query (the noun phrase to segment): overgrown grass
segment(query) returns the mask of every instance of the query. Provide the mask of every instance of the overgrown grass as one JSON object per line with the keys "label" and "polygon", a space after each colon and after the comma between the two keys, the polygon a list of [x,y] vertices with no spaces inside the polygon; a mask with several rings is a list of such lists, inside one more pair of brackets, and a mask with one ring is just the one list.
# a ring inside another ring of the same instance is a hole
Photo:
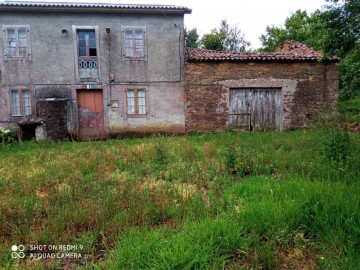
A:
{"label": "overgrown grass", "polygon": [[360,124],[360,98],[356,98],[358,99],[353,99],[340,102],[338,105],[338,109],[340,114],[340,118],[341,122],[345,122],[350,123],[356,125]]}
{"label": "overgrown grass", "polygon": [[[106,264],[109,269],[221,269],[225,267],[246,266],[265,269],[278,269],[281,263],[280,257],[273,256],[283,250],[296,254],[298,260],[304,260],[311,252],[315,252],[317,263],[326,268],[340,268],[350,262],[353,267],[359,265],[358,248],[359,243],[358,230],[360,223],[359,208],[360,190],[358,185],[344,186],[340,183],[310,182],[300,177],[291,178],[284,182],[275,180],[269,177],[257,176],[251,177],[225,190],[223,196],[225,206],[227,210],[213,218],[208,217],[198,222],[184,222],[178,230],[167,229],[132,229],[121,236],[116,244],[115,252]],[[334,197],[334,189],[338,190]]]}
{"label": "overgrown grass", "polygon": [[340,113],[342,113],[346,111],[351,111],[360,113],[360,98],[356,98],[358,99],[353,99],[340,102],[338,106]]}
{"label": "overgrown grass", "polygon": [[[360,265],[360,205],[360,161],[360,135],[353,133],[348,134],[346,158],[339,161],[330,157],[341,151],[344,140],[337,138],[328,128],[282,133],[238,133],[230,132],[173,137],[154,136],[142,139],[131,139],[90,142],[30,142],[13,145],[0,145],[0,239],[0,268],[44,269],[60,267],[72,263],[84,268],[130,269],[278,269],[284,264],[296,270],[306,266],[324,269],[357,269]],[[28,250],[29,244],[84,244],[83,254],[91,255],[87,259],[22,260],[10,258],[12,244],[25,244]]]}

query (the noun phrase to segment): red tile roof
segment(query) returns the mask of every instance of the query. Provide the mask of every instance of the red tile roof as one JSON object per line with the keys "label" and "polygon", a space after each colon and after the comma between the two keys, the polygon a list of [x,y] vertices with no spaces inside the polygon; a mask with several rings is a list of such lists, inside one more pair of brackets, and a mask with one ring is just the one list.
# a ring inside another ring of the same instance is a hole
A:
{"label": "red tile roof", "polygon": [[161,11],[178,12],[190,14],[192,10],[186,7],[181,6],[169,5],[140,4],[129,4],[107,3],[101,3],[69,2],[39,2],[11,1],[7,1],[0,4],[0,9],[17,9],[28,8],[45,9],[50,9],[54,10],[61,9],[88,9],[109,10],[107,9],[115,10],[119,10],[132,11],[136,10],[149,11]]}
{"label": "red tile roof", "polygon": [[304,44],[294,41],[290,40],[285,42],[278,47],[274,52],[259,52],[242,52],[238,53],[232,52],[200,49],[190,48],[186,48],[186,61],[190,62],[207,61],[275,61],[318,61],[322,60],[334,61],[338,61],[339,59],[335,57],[330,57],[326,59],[323,59],[322,53],[313,49],[309,47]]}

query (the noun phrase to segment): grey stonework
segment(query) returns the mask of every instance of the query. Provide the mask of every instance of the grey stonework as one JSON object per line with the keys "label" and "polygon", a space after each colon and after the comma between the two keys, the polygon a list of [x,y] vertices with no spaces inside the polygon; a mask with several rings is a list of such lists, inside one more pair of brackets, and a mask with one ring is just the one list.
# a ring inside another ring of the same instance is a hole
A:
{"label": "grey stonework", "polygon": [[[228,128],[229,110],[229,89],[277,88],[281,90],[281,121],[279,130],[285,130],[306,127],[317,121],[322,114],[335,112],[339,79],[339,71],[335,62],[320,62],[309,59],[300,61],[279,59],[271,60],[221,61],[185,62],[184,33],[184,15],[190,10],[179,8],[143,8],[139,6],[129,9],[122,7],[75,7],[70,4],[55,6],[8,6],[0,4],[0,78],[0,127],[14,126],[27,118],[41,118],[47,125],[36,129],[36,136],[40,138],[48,137],[56,140],[80,137],[80,125],[87,124],[79,119],[87,113],[80,112],[78,94],[93,91],[102,94],[101,106],[104,120],[102,132],[107,136],[115,136],[123,134],[179,133],[222,130]],[[97,70],[80,70],[77,35],[80,30],[95,30],[96,60],[92,59],[91,65],[96,64]],[[12,26],[25,28],[28,34],[28,54],[21,59],[13,59],[6,54],[6,30]],[[125,30],[137,28],[141,30],[145,38],[144,55],[136,60],[126,57]],[[31,93],[31,116],[12,116],[11,105],[11,91],[15,89],[29,89]],[[145,93],[145,101],[146,115],[132,115],[128,112],[127,89],[142,89]]]}
{"label": "grey stonework", "polygon": [[[29,30],[29,38],[31,46],[28,59],[10,59],[5,57],[6,30],[0,31],[0,70],[1,74],[0,89],[0,126],[7,126],[20,121],[25,117],[11,116],[11,105],[10,90],[20,88],[27,88],[32,90],[32,112],[33,116],[39,116],[39,101],[49,98],[64,98],[74,101],[73,108],[74,112],[70,118],[76,114],[77,106],[77,89],[86,89],[89,84],[94,89],[102,89],[103,93],[104,115],[104,130],[109,135],[137,132],[154,132],[185,133],[185,120],[183,107],[184,75],[184,12],[168,12],[164,10],[145,12],[141,9],[129,12],[113,10],[88,12],[52,11],[47,10],[42,13],[41,8],[25,11],[7,10],[3,12],[0,7],[0,25],[4,26],[19,25],[26,25]],[[98,76],[97,81],[79,81],[78,73],[76,29],[86,29],[86,26],[95,29],[97,38],[98,62]],[[124,58],[124,27],[142,27],[145,31],[145,49],[146,57],[138,62]],[[141,87],[147,90],[147,102],[148,112],[145,117],[126,117],[126,102],[125,89],[131,87]],[[77,123],[71,119],[68,123],[68,132],[77,137]],[[47,132],[50,138],[56,136],[51,132],[52,125],[47,123]],[[120,106],[116,108],[111,107],[111,102],[117,102]],[[59,131],[60,138],[64,135],[64,131]],[[110,35],[106,31],[106,27],[110,27]],[[114,80],[108,79],[111,73]]]}

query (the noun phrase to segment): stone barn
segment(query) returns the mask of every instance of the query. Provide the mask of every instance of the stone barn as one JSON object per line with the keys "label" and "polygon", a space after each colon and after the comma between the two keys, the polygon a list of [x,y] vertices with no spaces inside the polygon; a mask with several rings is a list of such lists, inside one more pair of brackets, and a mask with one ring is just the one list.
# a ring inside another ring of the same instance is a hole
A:
{"label": "stone barn", "polygon": [[322,54],[303,44],[293,41],[287,41],[271,53],[256,53],[252,52],[238,53],[187,48],[186,54],[185,77],[185,128],[187,133],[192,132],[217,131],[226,129],[264,131],[270,130],[281,131],[306,127],[316,122],[325,115],[336,112],[336,107],[339,78],[339,71],[337,66],[338,58],[323,58]]}
{"label": "stone barn", "polygon": [[0,128],[19,127],[22,139],[42,139],[46,137],[56,140],[72,138],[81,140],[100,139],[112,136],[137,135],[156,133],[170,133],[181,134],[195,132],[224,130],[229,127],[238,130],[286,130],[305,127],[317,121],[322,114],[335,112],[339,75],[336,58],[323,58],[321,54],[302,44],[292,41],[285,42],[274,53],[235,53],[185,48],[184,35],[184,16],[191,13],[191,9],[179,6],[102,3],[83,3],[6,1],[0,4],[0,99]]}

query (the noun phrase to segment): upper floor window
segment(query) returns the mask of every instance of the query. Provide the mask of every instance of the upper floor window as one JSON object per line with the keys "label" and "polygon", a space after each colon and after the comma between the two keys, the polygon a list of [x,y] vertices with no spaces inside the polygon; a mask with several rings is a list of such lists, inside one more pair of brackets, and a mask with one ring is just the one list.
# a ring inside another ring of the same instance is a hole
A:
{"label": "upper floor window", "polygon": [[29,49],[29,27],[27,26],[3,26],[5,33],[6,31],[5,46],[5,57],[8,58],[27,58],[29,54],[30,50]]}
{"label": "upper floor window", "polygon": [[11,92],[11,112],[12,116],[24,116],[31,115],[31,94],[29,89],[12,89]]}
{"label": "upper floor window", "polygon": [[73,30],[75,41],[76,52],[75,54],[77,58],[77,69],[76,80],[79,82],[83,82],[87,81],[92,82],[99,80],[98,68],[99,70],[99,55],[98,51],[99,45],[99,32],[97,26],[73,26]]}
{"label": "upper floor window", "polygon": [[124,33],[124,51],[123,55],[125,58],[136,59],[140,59],[140,60],[144,58],[146,53],[145,40],[145,28],[143,27],[124,27],[123,31]]}
{"label": "upper floor window", "polygon": [[78,30],[78,56],[81,57],[88,57],[88,58],[97,56],[96,39],[95,34],[95,30]]}

